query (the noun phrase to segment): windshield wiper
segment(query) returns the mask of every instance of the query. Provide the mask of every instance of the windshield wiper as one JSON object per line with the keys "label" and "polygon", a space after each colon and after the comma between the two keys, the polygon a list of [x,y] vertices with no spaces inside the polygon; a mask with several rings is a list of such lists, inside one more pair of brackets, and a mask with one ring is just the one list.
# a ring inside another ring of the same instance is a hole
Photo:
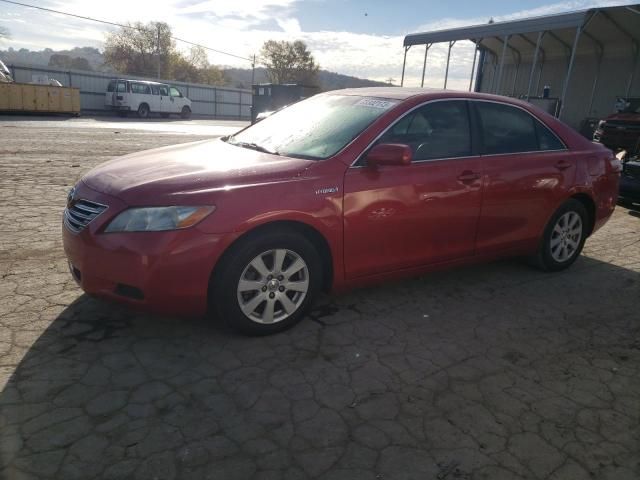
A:
{"label": "windshield wiper", "polygon": [[244,142],[232,141],[232,137],[227,140],[233,145],[236,145],[245,148],[250,149],[264,153],[275,155],[281,155],[276,151],[272,151],[262,146],[252,142]]}

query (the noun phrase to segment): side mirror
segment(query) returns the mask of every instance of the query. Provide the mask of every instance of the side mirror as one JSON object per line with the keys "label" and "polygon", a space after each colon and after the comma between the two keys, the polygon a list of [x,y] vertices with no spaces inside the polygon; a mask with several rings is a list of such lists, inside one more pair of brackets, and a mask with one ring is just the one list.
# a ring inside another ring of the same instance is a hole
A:
{"label": "side mirror", "polygon": [[366,160],[369,165],[374,166],[388,165],[389,166],[405,166],[411,164],[413,154],[412,150],[408,145],[400,144],[381,144],[373,147],[366,156]]}

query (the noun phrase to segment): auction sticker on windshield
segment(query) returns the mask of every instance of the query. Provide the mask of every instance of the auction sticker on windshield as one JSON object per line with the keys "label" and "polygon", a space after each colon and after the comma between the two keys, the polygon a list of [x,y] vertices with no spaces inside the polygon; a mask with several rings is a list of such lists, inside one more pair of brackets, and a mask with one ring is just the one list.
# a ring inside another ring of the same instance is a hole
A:
{"label": "auction sticker on windshield", "polygon": [[390,101],[386,100],[382,100],[371,98],[363,98],[354,105],[356,106],[360,106],[376,108],[383,109],[388,109],[397,104],[397,102]]}

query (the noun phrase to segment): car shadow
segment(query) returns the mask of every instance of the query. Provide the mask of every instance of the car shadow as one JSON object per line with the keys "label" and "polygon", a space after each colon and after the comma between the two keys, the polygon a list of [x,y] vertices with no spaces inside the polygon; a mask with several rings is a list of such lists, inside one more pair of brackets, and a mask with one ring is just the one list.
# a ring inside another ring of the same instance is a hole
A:
{"label": "car shadow", "polygon": [[33,341],[29,341],[30,319],[13,318],[25,326],[4,341],[10,344],[3,370],[12,370],[0,395],[0,477],[12,480],[27,478],[251,478],[261,471],[265,476],[318,477],[328,472],[342,478],[398,478],[448,478],[487,474],[486,478],[543,476],[569,462],[601,479],[605,473],[620,477],[631,467],[637,448],[638,399],[640,395],[640,320],[638,316],[639,272],[583,256],[567,271],[549,275],[512,261],[459,269],[322,299],[299,326],[271,337],[242,337],[208,320],[181,320],[140,314],[82,295],[63,310]]}

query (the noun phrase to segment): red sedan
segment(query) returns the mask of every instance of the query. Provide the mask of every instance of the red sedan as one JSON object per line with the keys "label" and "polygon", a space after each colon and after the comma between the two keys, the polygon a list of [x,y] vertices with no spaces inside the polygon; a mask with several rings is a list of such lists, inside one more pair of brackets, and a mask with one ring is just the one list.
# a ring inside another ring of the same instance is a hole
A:
{"label": "red sedan", "polygon": [[268,334],[298,323],[320,290],[339,290],[382,280],[423,273],[430,270],[509,256],[530,256],[543,270],[556,271],[569,267],[580,254],[586,238],[605,223],[615,208],[621,164],[608,149],[587,140],[551,116],[524,102],[492,95],[418,89],[378,88],[344,90],[318,95],[284,109],[230,137],[151,150],[110,161],[89,172],[70,193],[63,220],[64,247],[73,275],[85,292],[163,314],[200,315],[212,310],[236,329],[253,334]]}

